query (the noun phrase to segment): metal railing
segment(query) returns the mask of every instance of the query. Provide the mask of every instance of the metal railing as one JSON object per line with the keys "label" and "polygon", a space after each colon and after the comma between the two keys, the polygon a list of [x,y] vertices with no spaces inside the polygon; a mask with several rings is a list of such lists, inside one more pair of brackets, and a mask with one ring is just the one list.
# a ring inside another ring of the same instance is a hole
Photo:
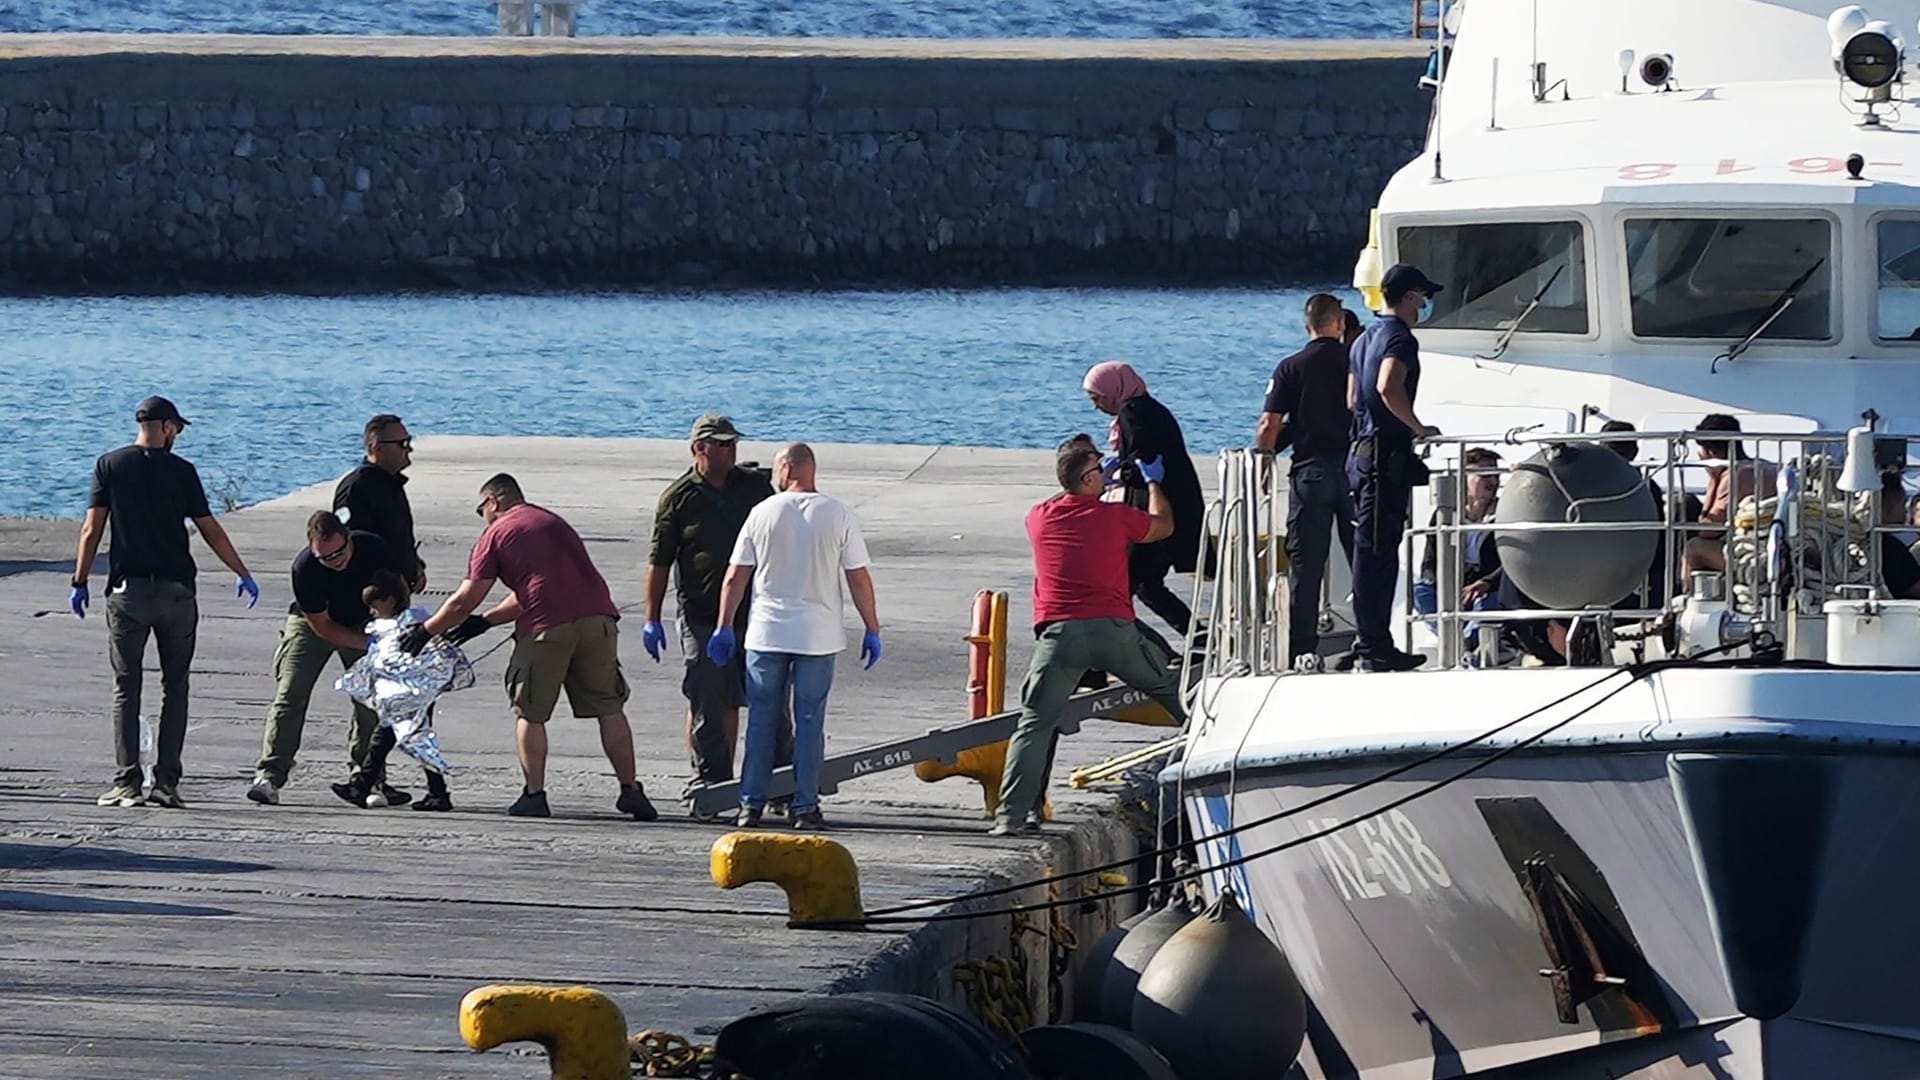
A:
{"label": "metal railing", "polygon": [[[1555,621],[1571,636],[1591,631],[1602,645],[1597,663],[1612,664],[1615,644],[1632,644],[1639,654],[1673,647],[1668,625],[1688,597],[1689,552],[1704,565],[1708,551],[1720,556],[1726,610],[1741,624],[1782,643],[1789,657],[1823,655],[1825,602],[1864,592],[1883,594],[1880,534],[1906,527],[1884,522],[1878,483],[1851,492],[1840,488],[1849,440],[1846,432],[1639,431],[1554,433],[1518,430],[1494,435],[1437,437],[1422,444],[1422,454],[1447,461],[1432,470],[1429,487],[1434,520],[1410,522],[1400,584],[1406,612],[1397,628],[1403,649],[1416,650],[1416,626],[1432,626],[1437,667],[1501,663],[1501,630],[1506,624]],[[1260,452],[1230,448],[1219,455],[1217,493],[1208,504],[1200,560],[1218,559],[1214,575],[1196,574],[1192,610],[1207,633],[1203,675],[1272,674],[1291,669],[1288,618],[1290,587],[1284,553],[1289,461]],[[1641,588],[1613,603],[1574,608],[1477,609],[1463,603],[1468,532],[1526,535],[1645,533],[1657,530],[1661,559],[1653,560]],[[1612,448],[1624,443],[1638,444],[1633,461],[1643,484],[1653,483],[1663,492],[1657,521],[1580,521],[1577,507],[1628,493],[1572,499],[1573,521],[1500,522],[1497,508],[1487,522],[1462,519],[1473,476],[1509,473],[1514,459],[1556,444]],[[1698,521],[1683,510],[1701,471],[1722,463],[1690,459],[1688,447],[1701,441],[1737,443],[1753,453],[1731,461],[1724,521]],[[1909,474],[1919,436],[1875,433],[1873,455],[1882,468]],[[1435,544],[1435,610],[1421,614],[1413,601],[1424,543]],[[1509,459],[1495,466],[1464,467],[1461,463],[1474,449],[1493,450]],[[1484,626],[1479,649],[1470,656],[1465,631],[1471,622]]]}

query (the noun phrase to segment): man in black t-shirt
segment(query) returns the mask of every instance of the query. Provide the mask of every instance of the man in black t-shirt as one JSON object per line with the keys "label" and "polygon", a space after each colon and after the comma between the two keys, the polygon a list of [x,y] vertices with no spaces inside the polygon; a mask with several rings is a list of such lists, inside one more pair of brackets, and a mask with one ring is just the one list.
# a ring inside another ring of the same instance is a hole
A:
{"label": "man in black t-shirt", "polygon": [[1308,299],[1304,313],[1310,340],[1303,349],[1279,363],[1270,381],[1256,436],[1256,449],[1270,452],[1293,446],[1286,543],[1292,570],[1289,648],[1294,658],[1317,652],[1319,601],[1334,530],[1350,560],[1353,545],[1352,506],[1344,472],[1352,418],[1346,402],[1349,365],[1346,335],[1348,313],[1334,296],[1319,292]]}
{"label": "man in black t-shirt", "polygon": [[[260,592],[220,523],[213,516],[195,466],[171,452],[176,440],[188,423],[169,400],[151,396],[136,407],[137,441],[97,459],[71,587],[70,608],[83,619],[90,602],[88,579],[106,529],[111,530],[106,608],[110,658],[115,677],[112,715],[117,770],[113,787],[96,801],[103,806],[131,807],[146,802],[173,809],[184,806],[177,792],[188,716],[189,679],[197,632],[196,566],[189,547],[185,522],[190,519],[219,559],[239,577],[236,595],[245,594],[252,608]],[[146,642],[151,635],[155,642],[161,669],[162,701],[151,792],[143,795],[139,721]]]}
{"label": "man in black t-shirt", "polygon": [[[261,759],[247,798],[264,805],[276,804],[294,766],[312,693],[330,659],[337,655],[344,669],[366,654],[365,629],[372,617],[361,596],[377,570],[390,569],[403,574],[412,566],[374,533],[348,529],[332,512],[320,511],[309,517],[308,544],[292,561],[291,576],[295,599],[280,634],[274,662],[277,691],[268,712]],[[362,787],[360,807],[370,793],[381,796],[373,805],[402,805],[411,800],[410,794],[385,786],[383,777],[361,775],[379,719],[375,713],[356,702],[347,742],[354,775],[348,784]]]}

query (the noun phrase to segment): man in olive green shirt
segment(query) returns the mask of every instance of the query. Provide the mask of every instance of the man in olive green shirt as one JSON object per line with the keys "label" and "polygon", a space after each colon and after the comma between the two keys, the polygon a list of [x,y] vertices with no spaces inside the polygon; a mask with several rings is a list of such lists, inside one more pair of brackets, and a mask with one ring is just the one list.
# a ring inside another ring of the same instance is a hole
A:
{"label": "man in olive green shirt", "polygon": [[[739,434],[729,417],[709,413],[696,420],[691,435],[692,466],[663,493],[657,507],[651,546],[643,644],[657,662],[666,638],[661,618],[670,572],[675,577],[680,637],[686,666],[681,688],[688,701],[687,739],[696,783],[721,783],[731,780],[745,686],[744,654],[738,652],[725,667],[713,665],[705,649],[718,620],[721,587],[736,540],[751,508],[774,493],[768,473],[736,463]],[[776,764],[792,762],[792,723],[787,713],[777,731]],[[744,636],[749,606],[743,603],[735,620],[736,633]]]}

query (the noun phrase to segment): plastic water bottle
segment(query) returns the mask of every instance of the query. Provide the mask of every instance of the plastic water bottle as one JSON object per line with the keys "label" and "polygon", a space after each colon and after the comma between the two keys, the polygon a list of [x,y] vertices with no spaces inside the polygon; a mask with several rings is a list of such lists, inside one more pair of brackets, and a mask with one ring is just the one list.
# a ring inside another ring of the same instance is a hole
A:
{"label": "plastic water bottle", "polygon": [[144,787],[151,789],[153,782],[153,768],[156,752],[156,737],[154,725],[146,716],[142,715],[138,718],[140,731],[138,760],[143,772]]}

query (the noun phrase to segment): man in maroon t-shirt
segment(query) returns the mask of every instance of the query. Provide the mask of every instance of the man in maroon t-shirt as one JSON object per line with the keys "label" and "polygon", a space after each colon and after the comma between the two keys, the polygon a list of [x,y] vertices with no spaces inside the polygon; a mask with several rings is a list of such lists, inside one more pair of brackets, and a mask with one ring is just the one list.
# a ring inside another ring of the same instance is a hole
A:
{"label": "man in maroon t-shirt", "polygon": [[1148,510],[1100,500],[1105,485],[1100,453],[1090,446],[1070,443],[1059,452],[1055,465],[1063,492],[1033,507],[1025,518],[1035,562],[1034,615],[1037,642],[1023,687],[1021,717],[1009,744],[993,836],[1030,835],[1039,831],[1037,812],[1046,789],[1059,716],[1084,672],[1101,669],[1151,696],[1178,720],[1185,720],[1178,678],[1168,669],[1172,657],[1141,634],[1136,625],[1128,570],[1130,545],[1163,539],[1174,532],[1173,512],[1160,483],[1165,471],[1159,459],[1137,463],[1150,493]]}
{"label": "man in maroon t-shirt", "polygon": [[[476,511],[488,526],[473,550],[466,579],[433,617],[403,635],[400,646],[415,655],[433,633],[459,644],[503,622],[515,622],[514,647],[506,675],[510,704],[517,718],[518,751],[525,780],[524,791],[508,811],[511,816],[549,817],[543,779],[549,744],[545,729],[563,687],[575,717],[598,719],[602,745],[621,785],[615,808],[645,822],[658,816],[636,779],[631,733],[623,709],[630,693],[618,662],[618,609],[577,532],[557,514],[526,502],[517,481],[503,472],[484,483]],[[499,580],[513,590],[506,599],[483,614],[472,614]]]}

